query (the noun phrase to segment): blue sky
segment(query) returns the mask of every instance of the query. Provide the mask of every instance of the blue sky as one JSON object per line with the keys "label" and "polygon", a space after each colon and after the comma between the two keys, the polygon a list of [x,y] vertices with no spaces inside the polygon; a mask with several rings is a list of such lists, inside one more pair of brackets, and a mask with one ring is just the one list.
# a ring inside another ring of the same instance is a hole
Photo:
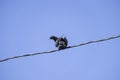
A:
{"label": "blue sky", "polygon": [[[23,54],[47,51],[55,49],[54,42],[48,39],[51,35],[60,36],[62,35],[67,37],[68,41],[69,41],[69,45],[73,45],[78,44],[92,40],[95,40],[120,34],[120,0],[0,0],[0,59],[1,59],[18,55],[23,55]],[[120,42],[120,38],[113,40],[97,43],[61,51],[50,54],[39,55],[30,57],[26,57],[12,60],[0,63],[0,80],[120,80]]]}

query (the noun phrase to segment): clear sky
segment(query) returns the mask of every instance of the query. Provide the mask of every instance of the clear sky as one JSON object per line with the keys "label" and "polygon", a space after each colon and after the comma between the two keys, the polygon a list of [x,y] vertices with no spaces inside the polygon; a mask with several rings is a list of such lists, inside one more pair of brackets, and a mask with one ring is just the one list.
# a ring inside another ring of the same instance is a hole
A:
{"label": "clear sky", "polygon": [[[0,0],[0,59],[1,59],[18,55],[23,55],[23,54],[39,52],[52,50],[56,49],[52,40],[48,40],[51,35],[60,36],[62,35],[67,37],[68,41],[69,41],[69,45],[73,45],[78,44],[92,40],[95,40],[120,34],[120,0]],[[49,54],[37,55],[36,56],[20,58],[0,63],[0,80],[120,80],[120,38],[116,39],[98,43],[90,44],[88,45],[70,49],[65,50]]]}

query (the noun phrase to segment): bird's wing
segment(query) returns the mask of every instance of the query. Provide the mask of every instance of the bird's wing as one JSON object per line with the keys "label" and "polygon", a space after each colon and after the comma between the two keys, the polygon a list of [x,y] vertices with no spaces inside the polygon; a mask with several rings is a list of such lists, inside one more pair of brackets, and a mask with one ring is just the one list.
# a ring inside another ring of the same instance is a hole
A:
{"label": "bird's wing", "polygon": [[68,41],[66,37],[63,38],[67,47],[68,44]]}

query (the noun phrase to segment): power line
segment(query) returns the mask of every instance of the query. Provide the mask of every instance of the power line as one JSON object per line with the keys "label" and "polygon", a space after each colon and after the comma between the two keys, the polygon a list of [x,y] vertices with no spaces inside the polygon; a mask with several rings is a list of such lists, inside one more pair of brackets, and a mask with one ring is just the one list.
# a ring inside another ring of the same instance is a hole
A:
{"label": "power line", "polygon": [[[118,36],[114,36],[102,39],[89,41],[84,43],[78,44],[79,45],[68,46],[66,49],[77,47],[89,44],[94,43],[105,41],[113,39],[118,38],[120,37],[120,35],[116,35]],[[10,57],[0,60],[0,62],[3,62],[9,60],[23,57],[32,56],[40,54],[51,53],[58,51],[62,51],[60,50],[50,50],[52,51],[41,52],[29,54],[25,54],[23,55]],[[65,50],[64,48],[63,50]]]}

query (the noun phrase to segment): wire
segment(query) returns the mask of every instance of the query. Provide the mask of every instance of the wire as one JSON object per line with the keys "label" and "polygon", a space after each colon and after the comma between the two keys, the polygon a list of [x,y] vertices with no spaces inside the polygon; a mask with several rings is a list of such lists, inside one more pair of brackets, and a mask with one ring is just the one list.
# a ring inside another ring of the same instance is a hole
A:
{"label": "wire", "polygon": [[[118,38],[120,37],[120,35],[116,35],[118,36],[114,36],[106,38],[103,39],[90,41],[76,45],[66,47],[68,48],[62,49],[63,50],[67,49],[81,46],[93,43],[101,42],[113,39]],[[41,52],[29,54],[25,54],[23,55],[10,57],[0,60],[0,62],[8,61],[9,60],[23,57],[32,56],[40,54],[52,53],[58,51],[62,51],[60,50],[50,50],[52,51]]]}

